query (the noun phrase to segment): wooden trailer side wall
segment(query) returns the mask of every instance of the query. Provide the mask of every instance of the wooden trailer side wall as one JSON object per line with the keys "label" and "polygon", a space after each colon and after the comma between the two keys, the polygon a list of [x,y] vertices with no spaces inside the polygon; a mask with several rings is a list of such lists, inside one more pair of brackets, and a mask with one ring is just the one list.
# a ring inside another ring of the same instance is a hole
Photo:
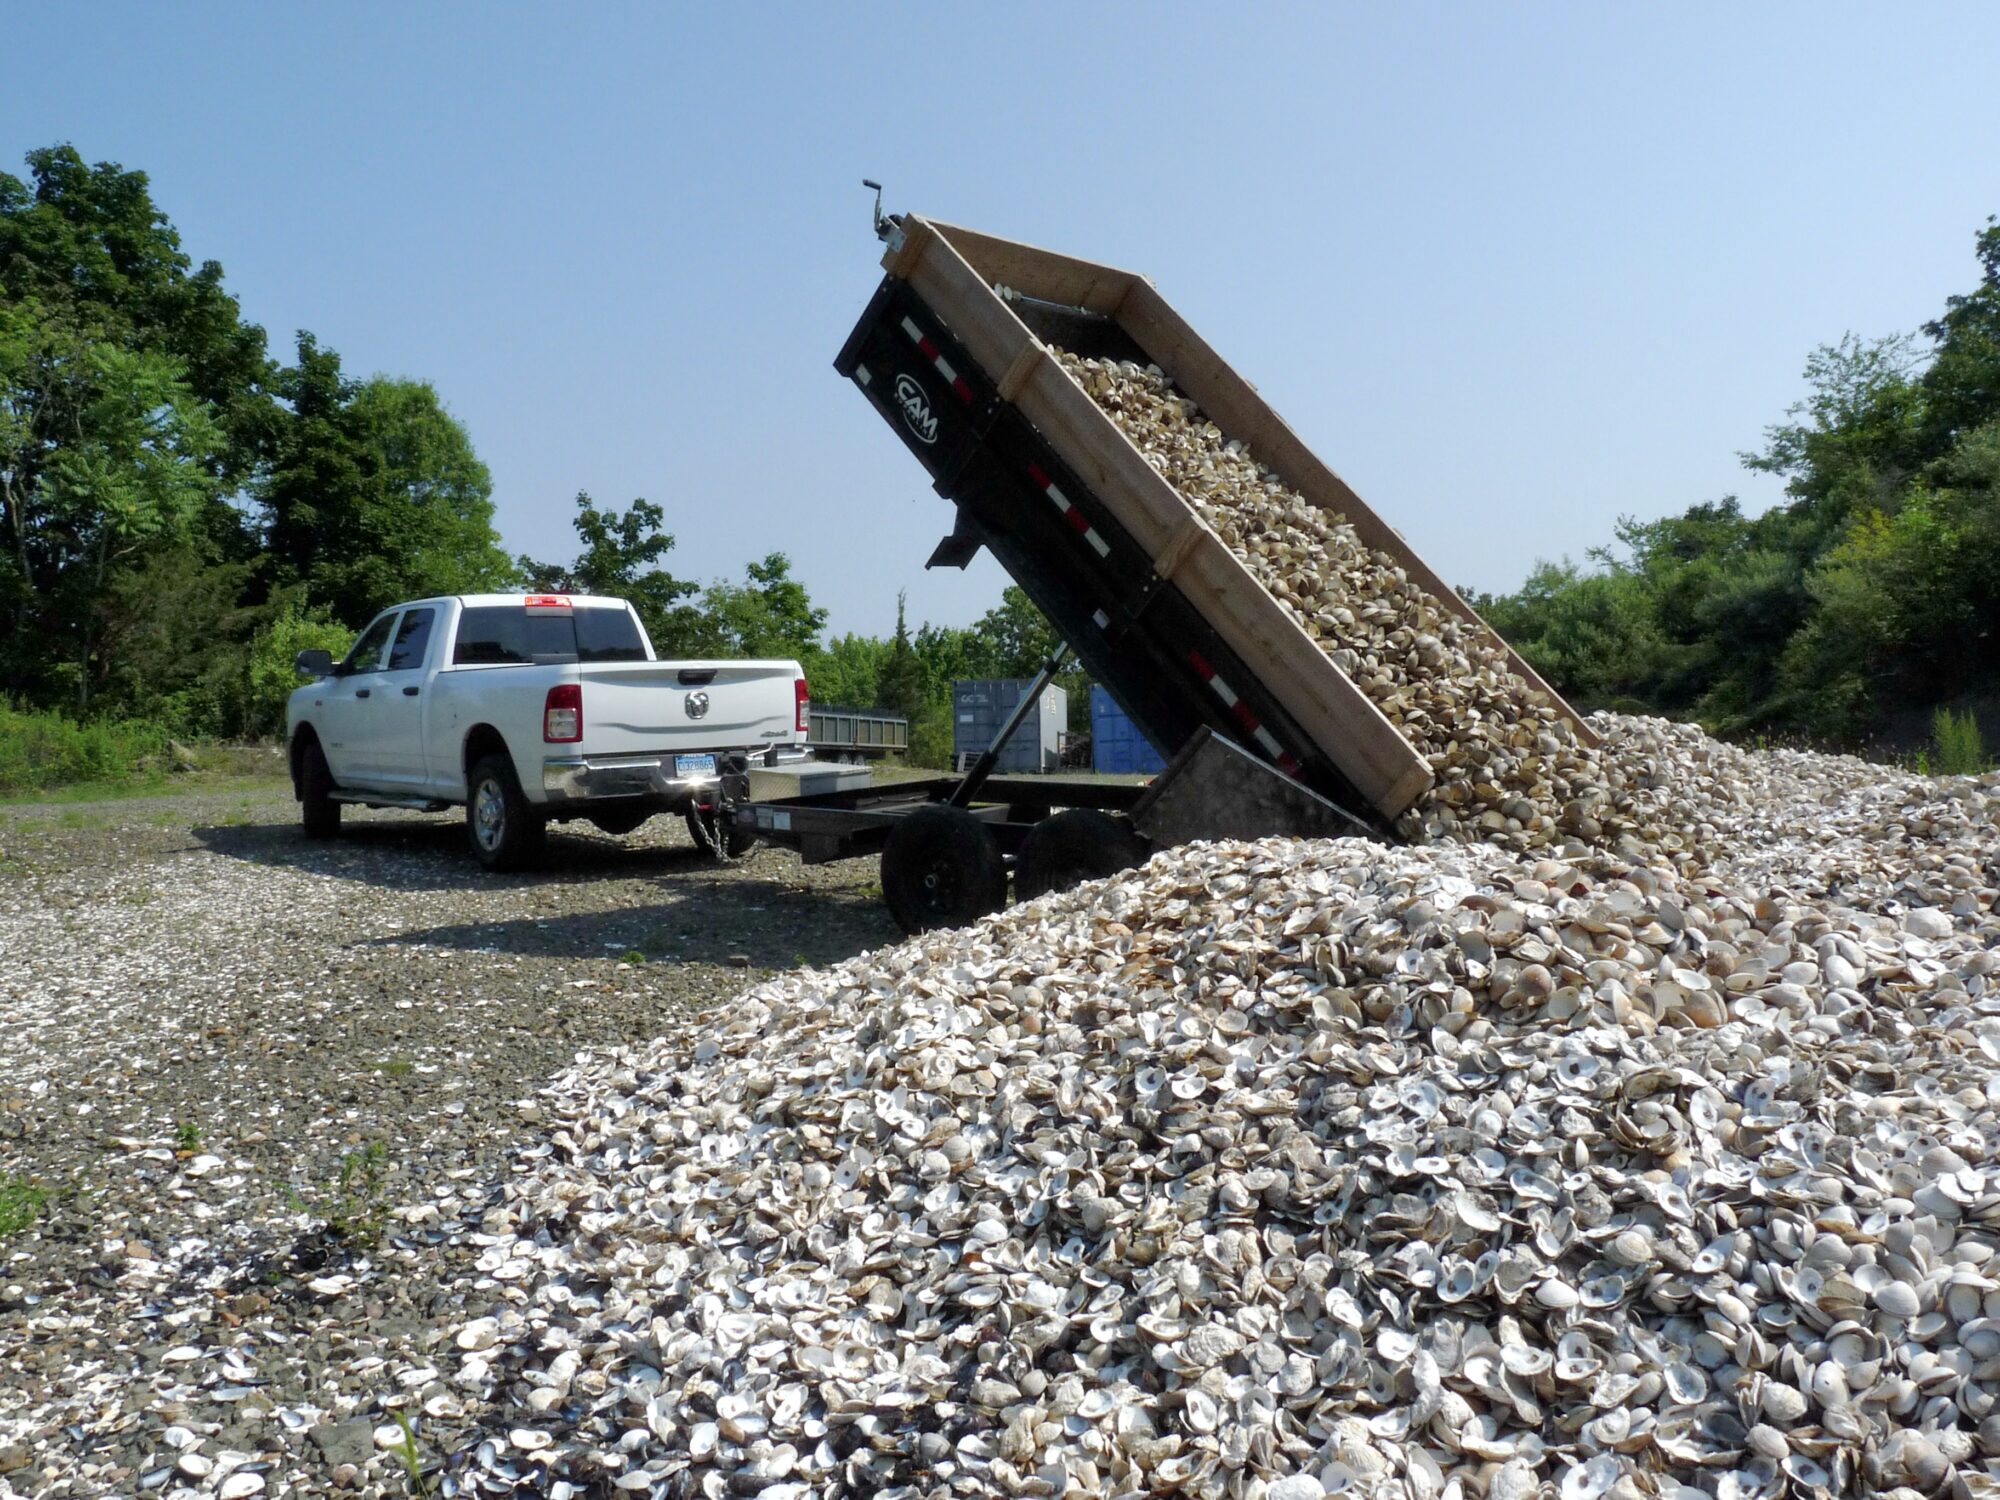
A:
{"label": "wooden trailer side wall", "polygon": [[963,228],[911,217],[955,247],[986,283],[1005,285],[1029,295],[1110,315],[1229,436],[1239,440],[1311,504],[1344,516],[1364,543],[1397,559],[1411,579],[1503,650],[1513,671],[1541,692],[1571,721],[1585,744],[1598,745],[1600,737],[1564,699],[1437,574],[1396,530],[1314,454],[1251,385],[1202,339],[1144,276]]}
{"label": "wooden trailer side wall", "polygon": [[1136,277],[1064,258],[1015,246],[975,270],[951,242],[916,215],[904,218],[905,243],[884,262],[931,306],[999,388],[1130,531],[1161,577],[1173,581],[1244,660],[1255,664],[1264,685],[1373,806],[1390,818],[1407,809],[1433,782],[1427,763],[1392,724],[1279,605],[992,291],[986,277],[1036,296],[1076,304],[1078,294],[1104,300],[1125,296]]}

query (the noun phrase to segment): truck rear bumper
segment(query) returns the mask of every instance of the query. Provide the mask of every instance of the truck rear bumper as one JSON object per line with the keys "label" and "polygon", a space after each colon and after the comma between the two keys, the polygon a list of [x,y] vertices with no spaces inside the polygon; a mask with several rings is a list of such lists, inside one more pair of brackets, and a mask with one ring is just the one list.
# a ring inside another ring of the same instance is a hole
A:
{"label": "truck rear bumper", "polygon": [[676,763],[689,757],[669,754],[545,759],[542,775],[543,801],[551,805],[616,799],[645,798],[668,806],[684,806],[699,794],[720,788],[733,800],[744,800],[748,789],[748,759],[743,753],[717,751],[712,753],[716,772],[680,775]]}

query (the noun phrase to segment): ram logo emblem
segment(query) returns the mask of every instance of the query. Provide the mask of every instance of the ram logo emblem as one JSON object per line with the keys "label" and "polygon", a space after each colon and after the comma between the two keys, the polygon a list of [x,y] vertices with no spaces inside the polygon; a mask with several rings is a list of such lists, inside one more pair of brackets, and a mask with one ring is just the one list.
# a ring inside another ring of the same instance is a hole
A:
{"label": "ram logo emblem", "polygon": [[687,695],[684,701],[684,710],[690,719],[701,719],[708,713],[710,705],[709,695],[705,692],[694,692]]}
{"label": "ram logo emblem", "polygon": [[931,407],[923,387],[909,374],[899,374],[895,384],[896,402],[906,423],[919,439],[927,444],[934,444],[937,436],[938,420]]}

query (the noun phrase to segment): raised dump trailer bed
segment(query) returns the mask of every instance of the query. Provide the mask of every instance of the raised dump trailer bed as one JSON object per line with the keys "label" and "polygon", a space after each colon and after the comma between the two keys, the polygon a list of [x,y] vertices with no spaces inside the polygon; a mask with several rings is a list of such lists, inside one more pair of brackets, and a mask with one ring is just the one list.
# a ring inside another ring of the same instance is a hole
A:
{"label": "raised dump trailer bed", "polygon": [[[1221,427],[1313,505],[1343,514],[1365,541],[1479,631],[1488,627],[1398,534],[1305,447],[1263,399],[1190,328],[1143,276],[911,215],[880,222],[886,275],[836,360],[957,507],[955,524],[929,564],[963,566],[985,545],[1154,744],[1191,748],[1211,734],[1240,745],[1244,770],[1257,766],[1382,837],[1433,782],[1427,761],[1289,615],[1052,356],[1051,344],[1081,355],[1155,363]],[[1596,738],[1525,662],[1509,652],[1514,671],[1549,694],[1587,742]],[[1161,780],[1201,774],[1211,763],[1180,756]],[[1253,774],[1269,816],[1294,816],[1286,797],[1266,798]],[[1280,822],[1259,832],[1307,832]]]}

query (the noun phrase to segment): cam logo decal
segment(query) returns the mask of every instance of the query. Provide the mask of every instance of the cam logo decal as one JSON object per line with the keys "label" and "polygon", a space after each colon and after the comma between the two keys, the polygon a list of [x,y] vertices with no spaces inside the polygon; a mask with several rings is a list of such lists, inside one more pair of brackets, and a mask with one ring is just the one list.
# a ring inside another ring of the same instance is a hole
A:
{"label": "cam logo decal", "polygon": [[906,424],[919,439],[927,444],[934,444],[937,436],[938,420],[930,405],[926,392],[915,378],[907,374],[898,374],[895,385],[895,399]]}

